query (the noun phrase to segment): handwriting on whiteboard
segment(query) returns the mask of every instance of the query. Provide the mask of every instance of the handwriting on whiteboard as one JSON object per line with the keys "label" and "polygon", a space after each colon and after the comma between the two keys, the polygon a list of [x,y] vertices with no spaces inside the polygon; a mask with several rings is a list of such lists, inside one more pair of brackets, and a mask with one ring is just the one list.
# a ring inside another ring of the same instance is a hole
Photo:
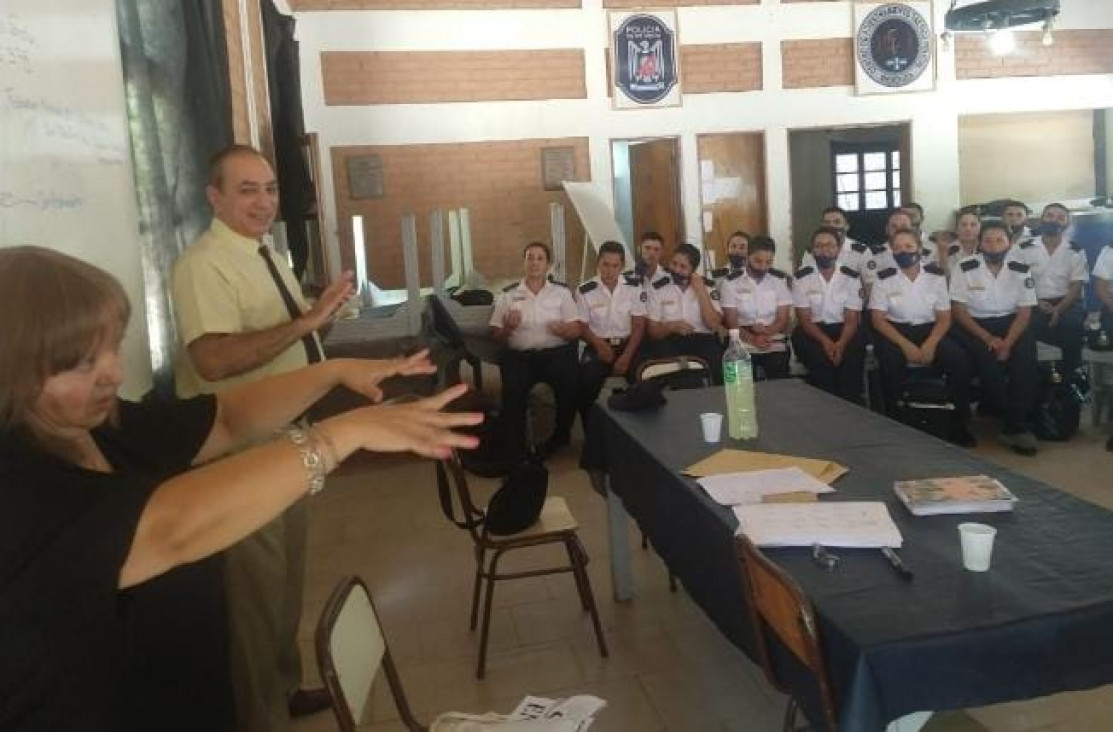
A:
{"label": "handwriting on whiteboard", "polygon": [[81,208],[84,202],[81,196],[75,194],[53,190],[40,190],[28,192],[19,192],[7,190],[0,190],[0,209],[10,209],[23,207],[43,211],[52,210],[56,211],[69,210]]}
{"label": "handwriting on whiteboard", "polygon": [[7,109],[26,115],[35,132],[41,137],[74,143],[93,154],[103,163],[124,163],[124,155],[119,144],[119,135],[101,120],[86,112],[74,109],[45,97],[22,92],[10,86],[0,88],[0,109]]}

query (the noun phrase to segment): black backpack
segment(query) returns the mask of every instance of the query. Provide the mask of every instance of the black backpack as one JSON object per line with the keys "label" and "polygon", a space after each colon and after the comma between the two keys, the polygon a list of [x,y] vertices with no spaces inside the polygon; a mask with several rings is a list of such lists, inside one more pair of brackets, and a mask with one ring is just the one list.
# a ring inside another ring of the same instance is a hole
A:
{"label": "black backpack", "polygon": [[463,518],[457,518],[451,494],[451,488],[448,471],[443,462],[436,463],[438,491],[442,510],[448,519],[461,528],[472,529],[482,525],[486,533],[497,536],[515,534],[528,528],[539,520],[547,495],[548,472],[540,456],[534,452],[530,452],[512,467],[509,474],[489,501],[484,515],[477,519],[468,519],[469,511],[476,510],[465,507]]}
{"label": "black backpack", "polygon": [[1046,371],[1042,383],[1042,388],[1037,403],[1032,421],[1033,432],[1042,441],[1067,441],[1076,434],[1080,426],[1082,406],[1085,402],[1088,389],[1087,379],[1080,373],[1073,374],[1069,379],[1059,378],[1055,371]]}

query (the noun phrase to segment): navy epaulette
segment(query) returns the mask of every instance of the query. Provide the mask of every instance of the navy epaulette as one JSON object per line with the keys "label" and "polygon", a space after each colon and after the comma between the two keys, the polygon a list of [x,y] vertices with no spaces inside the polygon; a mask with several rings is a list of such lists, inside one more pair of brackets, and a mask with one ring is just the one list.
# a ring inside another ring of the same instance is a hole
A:
{"label": "navy epaulette", "polygon": [[1073,250],[1077,252],[1083,251],[1083,246],[1077,242],[1071,241],[1069,246]]}
{"label": "navy epaulette", "polygon": [[876,274],[879,279],[886,279],[893,276],[897,274],[898,270],[894,267],[890,267],[880,271]]}
{"label": "navy epaulette", "polygon": [[1035,245],[1037,239],[1031,238],[1023,241],[1019,243],[1019,247],[1023,249],[1029,248]]}
{"label": "navy epaulette", "polygon": [[711,277],[716,278],[721,278],[726,276],[731,270],[727,267],[723,267],[721,268],[713,269],[710,273]]}
{"label": "navy epaulette", "polygon": [[768,273],[781,279],[785,279],[789,276],[785,272],[776,268],[769,268]]}
{"label": "navy epaulette", "polygon": [[887,246],[883,243],[881,244],[871,245],[868,247],[872,254],[877,255],[882,253],[886,250]]}
{"label": "navy epaulette", "polygon": [[793,276],[798,280],[811,274],[816,270],[811,266],[804,266],[796,271]]}
{"label": "navy epaulette", "polygon": [[1007,262],[1009,268],[1015,271],[1022,273],[1028,273],[1030,269],[1029,265],[1024,263],[1013,260]]}
{"label": "navy epaulette", "polygon": [[728,273],[726,277],[727,281],[732,281],[740,277],[744,274],[745,270],[741,269],[733,270]]}
{"label": "navy epaulette", "polygon": [[941,276],[945,276],[945,272],[942,268],[935,264],[926,264],[923,268],[925,272],[936,275]]}
{"label": "navy epaulette", "polygon": [[981,262],[976,258],[970,258],[964,260],[959,263],[960,269],[965,272],[968,272],[979,267]]}
{"label": "navy epaulette", "polygon": [[958,253],[961,249],[960,245],[956,243],[951,245],[948,249],[948,256],[952,256]]}
{"label": "navy epaulette", "polygon": [[640,287],[643,281],[641,277],[635,274],[628,274],[624,273],[624,280],[625,284],[635,287]]}
{"label": "navy epaulette", "polygon": [[518,287],[522,283],[518,282],[514,282],[507,286],[502,289],[503,292],[510,292]]}
{"label": "navy epaulette", "polygon": [[713,279],[706,276],[702,278],[706,286],[712,287],[716,284],[715,283]]}
{"label": "navy epaulette", "polygon": [[655,289],[660,289],[664,287],[671,282],[671,278],[667,276],[664,276],[659,279],[653,282],[652,284]]}
{"label": "navy epaulette", "polygon": [[851,249],[856,252],[861,253],[867,251],[868,247],[864,244],[860,242],[855,242],[851,245]]}
{"label": "navy epaulette", "polygon": [[578,286],[578,291],[582,294],[586,294],[594,290],[598,287],[598,283],[594,280],[590,280]]}
{"label": "navy epaulette", "polygon": [[848,266],[844,265],[839,268],[840,272],[849,277],[854,278],[860,278],[860,272]]}
{"label": "navy epaulette", "polygon": [[551,274],[547,279],[548,282],[558,286],[567,288],[568,286],[566,283],[555,280]]}

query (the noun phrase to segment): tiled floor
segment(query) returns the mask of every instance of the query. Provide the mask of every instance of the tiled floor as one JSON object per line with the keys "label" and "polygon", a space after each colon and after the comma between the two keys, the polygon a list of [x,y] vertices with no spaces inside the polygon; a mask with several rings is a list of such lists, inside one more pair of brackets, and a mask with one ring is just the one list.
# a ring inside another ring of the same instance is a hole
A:
{"label": "tiled floor", "polygon": [[[467,630],[472,556],[468,535],[448,523],[439,510],[431,463],[394,459],[368,459],[331,478],[329,488],[313,501],[304,631],[307,676],[312,676],[312,627],[331,587],[343,574],[358,573],[369,583],[415,713],[426,723],[442,710],[509,711],[525,693],[553,696],[590,692],[609,701],[593,730],[627,732],[779,729],[783,698],[766,683],[759,668],[725,641],[683,592],[669,593],[665,571],[653,553],[631,548],[639,594],[631,604],[611,601],[607,561],[604,501],[592,491],[570,452],[551,461],[551,492],[565,497],[581,524],[581,537],[593,560],[589,568],[612,656],[606,660],[599,658],[588,619],[580,610],[570,575],[501,583],[496,592],[488,676],[483,682],[474,678],[478,638]],[[934,732],[1113,729],[1113,687],[936,716],[928,727]],[[1113,455],[1104,451],[1105,433],[1086,425],[1083,433],[1068,444],[1045,444],[1037,458],[1023,458],[997,446],[983,429],[979,454],[1113,509]],[[379,688],[368,730],[403,730],[383,690]],[[298,722],[296,732],[314,732],[337,729],[329,714]],[[492,489],[490,481],[474,481],[484,496]]]}

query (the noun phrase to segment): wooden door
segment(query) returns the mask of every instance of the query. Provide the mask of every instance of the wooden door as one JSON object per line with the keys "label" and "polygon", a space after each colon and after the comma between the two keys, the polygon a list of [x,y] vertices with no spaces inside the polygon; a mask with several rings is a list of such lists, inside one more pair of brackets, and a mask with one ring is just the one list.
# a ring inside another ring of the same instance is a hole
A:
{"label": "wooden door", "polygon": [[666,256],[670,255],[677,244],[683,240],[678,154],[678,141],[674,138],[631,142],[630,149],[630,170],[634,233],[633,247],[637,248],[642,232],[655,231],[664,236]]}
{"label": "wooden door", "polygon": [[733,231],[742,230],[752,235],[766,234],[768,230],[765,179],[764,137],[762,133],[703,134],[697,138],[702,190],[701,208],[704,219],[704,241],[707,251],[714,252],[715,265],[722,266],[726,263],[726,244]]}

